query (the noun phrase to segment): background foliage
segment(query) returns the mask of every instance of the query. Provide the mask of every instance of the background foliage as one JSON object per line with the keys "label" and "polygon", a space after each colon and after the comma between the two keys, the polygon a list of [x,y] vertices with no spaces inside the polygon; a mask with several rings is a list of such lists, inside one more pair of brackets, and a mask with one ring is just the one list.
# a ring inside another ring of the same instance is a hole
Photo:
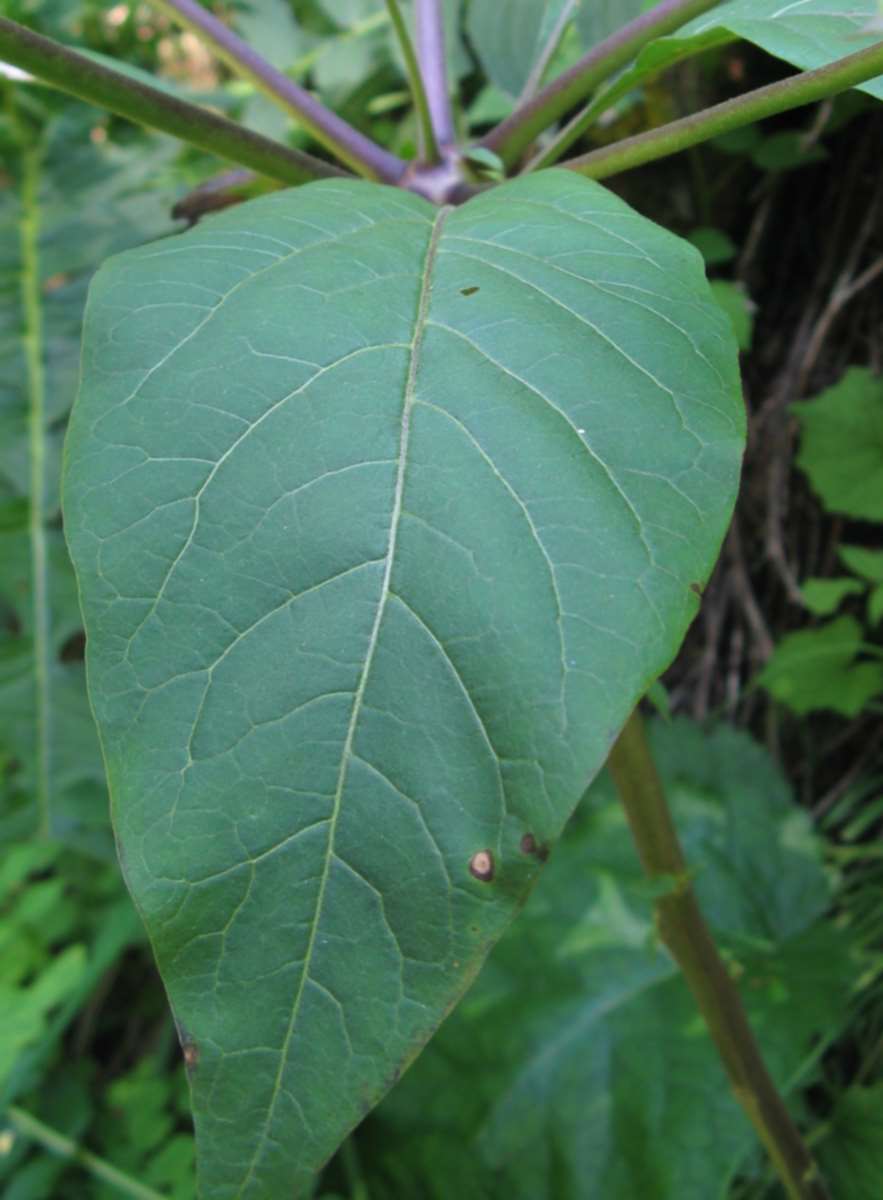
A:
{"label": "background foliage", "polygon": [[[838,1197],[874,1200],[883,1171],[877,1134],[883,1117],[883,989],[880,984],[883,876],[874,843],[883,813],[878,728],[882,679],[883,557],[878,549],[883,489],[880,190],[876,156],[881,116],[855,95],[729,138],[613,184],[637,208],[695,241],[743,346],[752,439],[737,522],[690,638],[666,681],[676,719],[653,734],[702,901],[736,975],[780,1084],[790,1090]],[[218,165],[31,84],[0,78],[0,822],[0,1010],[1,1095],[168,1197],[192,1196],[192,1148],[184,1076],[164,997],[112,856],[102,769],[83,687],[81,622],[60,525],[57,463],[76,382],[80,313],[90,273],[110,252],[172,234],[171,205]],[[607,781],[592,788],[528,906],[440,1036],[328,1168],[316,1194],[566,1197],[774,1197],[777,1193],[726,1090],[680,981],[653,942],[647,894]],[[256,0],[227,10],[258,48],[399,154],[413,153],[415,134],[400,64],[381,3]],[[781,63],[732,41],[742,35],[789,62],[813,65],[796,47],[842,37],[845,54],[863,28],[801,5],[801,22],[770,33],[770,5],[738,0],[643,56],[612,100],[600,134],[638,129],[782,73]],[[267,134],[306,143],[264,99],[218,72],[195,44],[140,7],[62,0],[34,5],[22,0],[8,14],[44,31],[163,74],[169,86],[207,97]],[[476,133],[505,114],[528,81],[543,34],[569,7],[552,0],[501,26],[494,6],[471,4],[450,31],[452,59],[466,99],[458,120]],[[53,1155],[11,1128],[0,1136],[0,1182],[5,1200],[120,1195],[80,1166]],[[567,66],[587,40],[630,15],[623,4],[580,9],[550,68]]]}

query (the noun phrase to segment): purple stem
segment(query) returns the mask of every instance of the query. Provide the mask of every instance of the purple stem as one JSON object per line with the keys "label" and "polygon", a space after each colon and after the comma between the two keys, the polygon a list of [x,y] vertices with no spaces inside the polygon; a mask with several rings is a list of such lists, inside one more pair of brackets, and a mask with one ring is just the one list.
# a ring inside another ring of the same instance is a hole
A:
{"label": "purple stem", "polygon": [[178,22],[193,30],[239,74],[250,79],[265,93],[295,115],[301,125],[312,133],[316,139],[359,173],[394,184],[401,176],[407,164],[362,134],[319,102],[307,91],[274,67],[195,0],[151,0],[154,4]]}
{"label": "purple stem", "polygon": [[415,17],[416,49],[428,103],[431,120],[437,143],[442,150],[453,146],[455,139],[454,123],[448,85],[443,16],[439,0],[415,0]]}

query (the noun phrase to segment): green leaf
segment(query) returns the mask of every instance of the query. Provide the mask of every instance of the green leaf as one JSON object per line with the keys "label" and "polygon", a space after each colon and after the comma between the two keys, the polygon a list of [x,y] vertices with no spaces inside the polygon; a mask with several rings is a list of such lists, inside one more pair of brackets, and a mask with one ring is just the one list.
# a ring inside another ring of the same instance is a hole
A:
{"label": "green leaf", "polygon": [[[867,25],[877,12],[876,0],[857,0],[849,5],[830,5],[829,0],[804,0],[798,5],[783,5],[774,0],[732,0],[687,23],[674,35],[657,39],[642,48],[631,65],[593,102],[599,114],[624,95],[679,63],[741,37],[802,70],[820,67],[876,43],[880,35]],[[883,79],[873,79],[857,86],[862,91],[883,99]],[[737,140],[751,139],[760,144],[760,135],[734,130]],[[775,142],[774,147],[762,153],[776,158]]]}
{"label": "green leaf", "polygon": [[782,131],[763,139],[751,155],[752,162],[760,169],[773,173],[783,172],[824,160],[829,156],[823,146],[815,144],[811,147],[806,147],[804,137],[799,131]]}
{"label": "green leaf", "polygon": [[862,593],[866,588],[859,581],[849,578],[810,578],[802,585],[801,592],[807,608],[816,615],[824,616],[832,614],[847,596]]}
{"label": "green leaf", "polygon": [[877,1200],[883,1175],[883,1145],[880,1138],[880,1131],[883,1126],[883,1082],[869,1087],[852,1086],[840,1096],[827,1122],[827,1135],[819,1144],[818,1153],[823,1172],[831,1187],[833,1195],[847,1197],[851,1200]]}
{"label": "green leaf", "polygon": [[688,239],[702,254],[708,266],[717,265],[730,261],[736,256],[737,248],[731,238],[723,231],[713,227],[703,226],[695,229],[688,235]]}
{"label": "green leaf", "polygon": [[843,616],[818,628],[789,634],[778,643],[757,681],[775,697],[800,715],[819,709],[828,709],[850,717],[857,715],[868,701],[883,689],[883,664],[876,662],[856,662],[863,645],[861,626],[853,617]]}
{"label": "green leaf", "polygon": [[0,757],[10,762],[0,794],[0,830],[6,839],[22,836],[36,826],[104,854],[112,854],[103,768],[85,690],[82,657],[82,626],[75,584],[60,529],[59,466],[62,433],[77,382],[80,324],[87,279],[99,259],[169,227],[167,212],[149,182],[169,159],[169,144],[141,139],[128,148],[90,143],[88,133],[95,123],[95,113],[72,101],[39,131],[23,125],[25,136],[3,161],[11,176],[0,190],[0,500],[5,511],[0,544]]}
{"label": "green leaf", "polygon": [[587,48],[594,46],[652,5],[645,0],[581,0],[577,20],[577,27]]}
{"label": "green leaf", "polygon": [[874,583],[883,583],[883,551],[877,550],[870,550],[864,547],[840,545],[837,550],[838,555],[845,566],[860,576]]}
{"label": "green leaf", "polygon": [[848,370],[837,384],[823,392],[813,400],[791,405],[800,423],[802,434],[797,463],[806,472],[815,491],[828,509],[866,520],[883,520],[883,380],[864,368],[853,367]]}
{"label": "green leaf", "polygon": [[[371,1200],[420,1195],[435,1200],[505,1196],[518,1200],[702,1200],[727,1195],[727,1180],[752,1146],[752,1133],[724,1078],[719,1061],[675,965],[654,941],[651,901],[620,806],[606,774],[592,787],[519,919],[496,947],[476,984],[421,1058],[369,1121],[360,1142]],[[652,724],[651,738],[678,828],[685,831],[707,914],[731,961],[764,1053],[781,1084],[808,1063],[814,1038],[838,1026],[852,976],[848,942],[835,928],[819,921],[831,899],[817,841],[770,757],[744,734],[724,727],[710,734],[680,719]]]}
{"label": "green leaf", "polygon": [[82,386],[66,447],[66,528],[78,572],[87,627],[91,696],[100,728],[124,870],[149,932],[189,1054],[202,1192],[214,1200],[300,1194],[318,1167],[410,1061],[467,985],[535,881],[539,863],[520,848],[524,834],[553,843],[637,699],[674,655],[721,542],[737,484],[744,421],[732,335],[708,292],[699,253],[639,216],[600,186],[555,170],[503,185],[454,210],[436,210],[419,198],[367,183],[326,183],[264,197],[209,219],[178,239],[112,259],[93,282],[87,318]]}
{"label": "green leaf", "polygon": [[879,585],[872,590],[868,600],[867,614],[869,623],[873,626],[877,625],[883,617],[883,585]]}
{"label": "green leaf", "polygon": [[519,95],[559,24],[574,7],[573,0],[507,0],[506,4],[495,0],[471,0],[467,13],[466,30],[471,43],[489,79],[499,88],[513,96]]}
{"label": "green leaf", "polygon": [[715,300],[729,319],[740,350],[750,349],[752,335],[754,306],[739,283],[721,280],[713,280],[709,285]]}
{"label": "green leaf", "polygon": [[[827,0],[803,0],[798,4],[781,5],[777,0],[731,0],[689,23],[678,32],[677,38],[717,36],[723,40],[734,37],[751,42],[770,54],[804,70],[820,67],[879,42],[879,33],[866,29],[870,20],[879,14],[877,0],[852,0],[848,5]],[[883,78],[877,78],[858,85],[859,89],[883,100]]]}

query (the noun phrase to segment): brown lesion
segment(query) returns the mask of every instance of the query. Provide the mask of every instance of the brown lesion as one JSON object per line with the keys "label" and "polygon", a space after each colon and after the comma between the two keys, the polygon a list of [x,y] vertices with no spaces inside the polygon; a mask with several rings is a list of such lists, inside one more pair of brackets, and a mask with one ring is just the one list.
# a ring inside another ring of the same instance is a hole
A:
{"label": "brown lesion", "polygon": [[194,1041],[186,1044],[182,1047],[184,1060],[188,1072],[194,1070],[198,1063],[199,1055],[198,1049]]}
{"label": "brown lesion", "polygon": [[488,849],[482,849],[473,854],[469,862],[469,870],[473,877],[482,882],[492,882],[495,872],[495,864],[492,851]]}
{"label": "brown lesion", "polygon": [[525,854],[535,858],[540,862],[545,862],[549,855],[549,850],[546,845],[538,843],[535,837],[532,833],[528,832],[522,836],[520,843],[520,849]]}

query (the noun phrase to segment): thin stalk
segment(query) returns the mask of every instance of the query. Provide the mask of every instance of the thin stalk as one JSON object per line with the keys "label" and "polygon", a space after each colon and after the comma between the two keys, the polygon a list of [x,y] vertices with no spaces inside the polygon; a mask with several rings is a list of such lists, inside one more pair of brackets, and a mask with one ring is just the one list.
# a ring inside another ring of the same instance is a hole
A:
{"label": "thin stalk", "polygon": [[678,28],[691,19],[716,6],[722,0],[663,0],[660,4],[629,22],[593,48],[568,70],[545,87],[486,135],[478,144],[493,151],[509,166],[513,165],[538,135],[582,101],[597,87],[633,58],[645,44]]}
{"label": "thin stalk", "polygon": [[404,60],[420,134],[421,161],[431,164],[439,162],[439,151],[428,103],[426,92],[412,41],[397,0],[386,0],[386,5]]}
{"label": "thin stalk", "polygon": [[883,74],[883,41],[821,68],[805,72],[755,90],[692,115],[565,162],[560,165],[595,179],[600,179],[670,155],[761,119],[832,96]]}
{"label": "thin stalk", "polygon": [[747,1020],[737,988],[723,964],[695,898],[687,867],[637,709],[624,728],[607,762],[622,803],[642,865],[649,879],[674,881],[674,885],[655,901],[656,924],[661,938],[680,967],[715,1044],[735,1094],[768,1153],[790,1200],[830,1200],[828,1191],[809,1152],[769,1074]]}
{"label": "thin stalk", "polygon": [[244,165],[269,178],[291,185],[302,184],[314,179],[345,174],[338,168],[266,138],[196,105],[185,102],[135,80],[0,16],[0,59],[26,70],[35,77],[81,99],[151,128],[163,131],[228,160]]}
{"label": "thin stalk", "polygon": [[48,836],[51,830],[50,785],[51,763],[51,634],[46,527],[46,442],[45,385],[41,282],[39,264],[40,213],[39,189],[42,163],[42,148],[35,144],[24,149],[22,156],[20,239],[21,272],[20,283],[23,318],[23,340],[28,396],[29,532],[31,588],[31,617],[33,645],[36,755],[35,787],[40,836]]}
{"label": "thin stalk", "polygon": [[415,0],[414,6],[417,55],[427,97],[432,124],[438,146],[443,150],[453,147],[456,139],[449,89],[442,8],[439,0]]}
{"label": "thin stalk", "polygon": [[547,41],[532,68],[517,101],[518,106],[524,105],[534,96],[541,85],[544,76],[577,6],[578,0],[567,0],[562,9]]}
{"label": "thin stalk", "polygon": [[322,104],[305,89],[273,66],[195,0],[149,0],[152,4],[178,24],[191,31],[237,74],[251,82],[271,100],[287,111],[319,142],[360,175],[388,182],[396,182],[405,170],[405,163],[362,134]]}
{"label": "thin stalk", "polygon": [[6,1111],[6,1120],[14,1131],[25,1138],[37,1142],[49,1151],[77,1163],[97,1179],[114,1187],[123,1195],[139,1200],[167,1200],[160,1193],[144,1185],[98,1156],[81,1147],[74,1141],[50,1127],[17,1106],[10,1106]]}

